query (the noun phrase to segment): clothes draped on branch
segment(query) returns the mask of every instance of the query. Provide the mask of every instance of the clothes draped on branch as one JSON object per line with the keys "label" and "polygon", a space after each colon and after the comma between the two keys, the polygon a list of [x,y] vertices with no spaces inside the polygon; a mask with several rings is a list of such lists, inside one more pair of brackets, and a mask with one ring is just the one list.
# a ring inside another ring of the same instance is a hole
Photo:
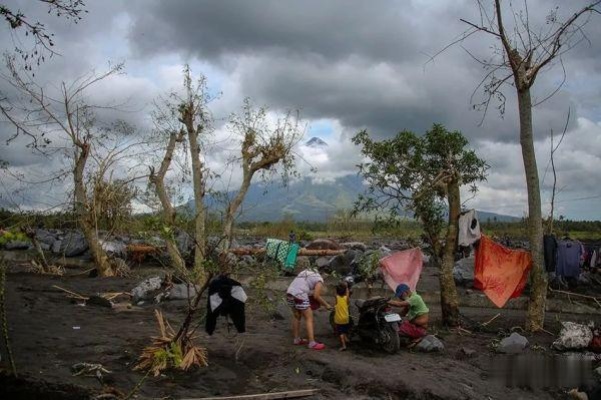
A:
{"label": "clothes draped on branch", "polygon": [[290,272],[293,271],[296,265],[298,250],[299,252],[299,244],[276,239],[267,239],[266,244],[266,256],[271,259],[276,260],[281,265],[283,269]]}
{"label": "clothes draped on branch", "polygon": [[519,297],[523,290],[526,284],[529,271],[532,266],[532,260],[529,252],[522,250],[512,250],[496,243],[487,236],[482,234],[478,247],[476,248],[475,265],[474,288],[482,290],[486,295],[497,307],[502,308],[510,298]]}
{"label": "clothes draped on branch", "polygon": [[412,291],[415,291],[423,268],[423,255],[420,247],[397,252],[383,258],[379,262],[384,280],[390,288],[394,291],[399,284],[403,283],[407,284]]}
{"label": "clothes draped on branch", "polygon": [[476,210],[472,209],[460,215],[458,222],[459,229],[458,230],[458,245],[461,246],[466,247],[471,245],[481,238],[481,232],[480,225],[477,214]]}
{"label": "clothes draped on branch", "polygon": [[208,288],[208,300],[205,330],[210,336],[214,333],[216,326],[218,317],[223,316],[230,317],[235,327],[239,333],[245,332],[245,303],[248,298],[240,283],[224,275],[220,275],[212,280]]}

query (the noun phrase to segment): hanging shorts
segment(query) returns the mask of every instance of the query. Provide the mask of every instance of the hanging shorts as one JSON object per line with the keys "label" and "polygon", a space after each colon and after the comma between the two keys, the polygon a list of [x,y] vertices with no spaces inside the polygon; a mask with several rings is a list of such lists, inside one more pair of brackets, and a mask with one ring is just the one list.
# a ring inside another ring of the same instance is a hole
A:
{"label": "hanging shorts", "polygon": [[287,294],[287,304],[292,308],[297,310],[302,311],[309,309],[311,305],[308,296],[300,297],[296,297],[290,294]]}

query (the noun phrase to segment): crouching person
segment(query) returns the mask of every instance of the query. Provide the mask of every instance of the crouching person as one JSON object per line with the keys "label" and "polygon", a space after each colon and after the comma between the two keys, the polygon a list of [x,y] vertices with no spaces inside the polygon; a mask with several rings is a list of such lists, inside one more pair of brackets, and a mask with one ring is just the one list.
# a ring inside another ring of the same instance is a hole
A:
{"label": "crouching person", "polygon": [[429,310],[421,296],[416,293],[411,291],[407,284],[398,284],[394,295],[397,299],[388,301],[391,306],[402,308],[401,314],[405,317],[399,328],[399,334],[403,337],[409,338],[411,346],[418,343],[427,333],[429,318]]}

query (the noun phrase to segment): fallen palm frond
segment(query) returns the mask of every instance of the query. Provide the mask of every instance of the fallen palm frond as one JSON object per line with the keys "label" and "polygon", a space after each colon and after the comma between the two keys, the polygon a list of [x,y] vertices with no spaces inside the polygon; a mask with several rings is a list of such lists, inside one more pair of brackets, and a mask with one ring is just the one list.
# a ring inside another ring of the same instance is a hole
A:
{"label": "fallen palm frond", "polygon": [[152,338],[152,345],[145,347],[139,358],[139,362],[134,368],[134,370],[146,370],[151,372],[156,378],[162,371],[172,368],[179,369],[185,371],[193,367],[203,367],[208,365],[207,353],[205,349],[199,346],[194,345],[193,340],[194,338],[190,336],[183,336],[175,341],[176,333],[159,310],[155,310],[160,336]]}

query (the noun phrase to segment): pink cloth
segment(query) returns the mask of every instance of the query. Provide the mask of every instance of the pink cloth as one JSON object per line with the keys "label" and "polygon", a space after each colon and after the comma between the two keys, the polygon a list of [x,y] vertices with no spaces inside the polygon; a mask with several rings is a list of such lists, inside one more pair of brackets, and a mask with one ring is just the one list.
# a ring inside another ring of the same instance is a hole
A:
{"label": "pink cloth", "polygon": [[416,291],[416,287],[420,277],[423,265],[423,255],[420,248],[411,249],[394,253],[380,260],[380,267],[385,281],[394,292],[399,283],[406,283],[412,291]]}

